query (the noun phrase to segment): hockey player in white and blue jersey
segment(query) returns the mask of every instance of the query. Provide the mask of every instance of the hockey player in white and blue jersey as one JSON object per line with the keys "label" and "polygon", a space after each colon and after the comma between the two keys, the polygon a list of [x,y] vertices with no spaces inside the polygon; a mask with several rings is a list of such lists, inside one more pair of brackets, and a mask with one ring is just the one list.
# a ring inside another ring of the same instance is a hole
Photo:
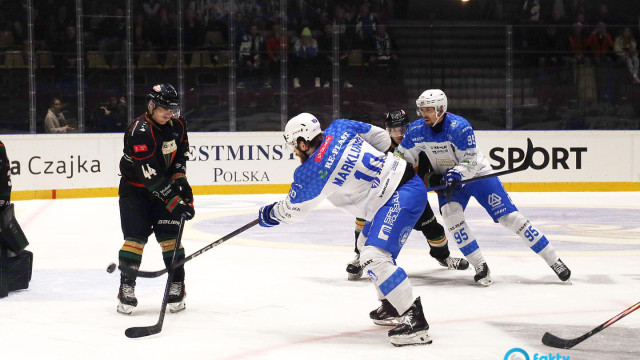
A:
{"label": "hockey player in white and blue jersey", "polygon": [[571,272],[558,256],[546,237],[524,216],[515,207],[499,179],[495,177],[469,183],[462,186],[459,181],[491,173],[492,169],[488,161],[477,147],[474,132],[468,121],[460,116],[447,112],[447,98],[444,92],[438,89],[425,90],[416,101],[417,113],[424,117],[411,124],[401,143],[395,151],[408,162],[415,165],[421,151],[426,154],[434,171],[423,178],[427,187],[446,184],[448,189],[438,194],[440,209],[445,225],[453,236],[462,253],[476,269],[474,280],[485,287],[492,283],[490,272],[473,233],[465,221],[464,212],[469,200],[472,196],[481,204],[494,220],[517,234],[534,252],[542,257],[562,281],[569,280]]}
{"label": "hockey player in white and blue jersey", "polygon": [[295,222],[303,218],[324,199],[358,217],[366,219],[370,224],[363,232],[368,238],[361,250],[360,259],[365,272],[372,280],[382,305],[377,311],[384,311],[396,318],[402,317],[403,321],[388,332],[392,344],[396,346],[428,344],[432,342],[428,334],[429,326],[424,316],[420,297],[414,298],[411,285],[404,270],[395,264],[395,260],[427,203],[427,194],[425,185],[410,166],[396,154],[384,154],[392,142],[384,129],[360,122],[343,119],[335,120],[323,133],[317,119],[312,114],[302,113],[288,121],[284,133],[287,148],[300,158],[301,164],[295,171],[292,185],[288,195],[284,200],[262,207],[259,212],[260,225],[266,227]]}

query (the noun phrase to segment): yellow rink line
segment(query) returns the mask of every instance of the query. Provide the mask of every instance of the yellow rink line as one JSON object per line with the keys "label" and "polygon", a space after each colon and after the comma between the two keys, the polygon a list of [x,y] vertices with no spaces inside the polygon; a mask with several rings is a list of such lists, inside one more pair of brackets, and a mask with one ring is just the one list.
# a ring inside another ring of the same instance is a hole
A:
{"label": "yellow rink line", "polygon": [[[640,182],[552,182],[547,183],[504,183],[505,189],[510,192],[605,192],[628,191],[640,191]],[[113,197],[119,195],[116,187],[104,188],[68,189],[12,191],[12,200],[57,199],[88,198],[101,197]],[[247,185],[200,185],[192,187],[196,195],[256,194],[283,194],[289,191],[290,184],[249,184]]]}

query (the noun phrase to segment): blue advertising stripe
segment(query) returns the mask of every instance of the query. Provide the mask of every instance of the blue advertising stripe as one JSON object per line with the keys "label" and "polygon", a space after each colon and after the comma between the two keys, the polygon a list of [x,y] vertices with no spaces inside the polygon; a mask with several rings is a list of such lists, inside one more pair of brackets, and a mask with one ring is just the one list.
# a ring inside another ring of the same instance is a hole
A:
{"label": "blue advertising stripe", "polygon": [[403,281],[407,278],[406,272],[401,268],[397,268],[395,272],[380,285],[379,287],[384,296],[386,296],[392,291]]}
{"label": "blue advertising stripe", "polygon": [[531,245],[531,250],[532,250],[536,253],[538,253],[548,245],[548,241],[546,237],[546,236],[543,235],[532,247]]}
{"label": "blue advertising stripe", "polygon": [[479,247],[476,240],[473,240],[472,242],[468,244],[461,248],[460,249],[463,255],[467,256],[479,248]]}

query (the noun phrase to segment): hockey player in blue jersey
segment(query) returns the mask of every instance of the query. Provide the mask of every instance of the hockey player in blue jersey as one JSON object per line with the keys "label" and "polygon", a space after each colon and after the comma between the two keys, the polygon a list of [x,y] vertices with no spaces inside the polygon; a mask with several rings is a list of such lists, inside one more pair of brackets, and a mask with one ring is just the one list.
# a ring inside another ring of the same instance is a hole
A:
{"label": "hockey player in blue jersey", "polygon": [[266,227],[295,222],[303,218],[324,199],[358,217],[366,219],[369,225],[361,233],[368,238],[359,252],[364,271],[373,282],[382,305],[371,314],[383,313],[384,317],[402,318],[402,322],[388,332],[392,344],[396,346],[430,344],[431,340],[428,334],[429,326],[424,316],[420,297],[414,298],[411,285],[404,270],[396,264],[395,260],[415,224],[427,205],[427,194],[425,185],[410,166],[397,155],[385,153],[391,142],[388,133],[384,129],[360,122],[343,119],[336,120],[323,132],[317,119],[309,113],[302,113],[288,121],[284,133],[287,148],[300,158],[301,164],[295,171],[290,191],[285,199],[263,207],[259,211],[260,225]]}
{"label": "hockey player in blue jersey", "polygon": [[[448,241],[443,226],[438,223],[430,204],[427,204],[423,213],[415,224],[414,229],[422,232],[427,241],[430,249],[430,254],[440,265],[449,269],[464,270],[468,269],[469,263],[464,259],[450,256],[450,252],[448,246]],[[398,146],[407,130],[410,121],[405,111],[401,109],[391,111],[385,114],[384,120],[386,129],[391,139],[391,143],[389,151],[393,151]],[[362,245],[358,240],[359,235],[366,224],[366,219],[356,218],[355,239],[355,259],[350,262],[346,269],[349,280],[357,280],[363,275],[362,268],[359,259],[359,249]],[[421,152],[419,166],[415,168],[419,174],[430,172],[431,166],[425,154]]]}
{"label": "hockey player in blue jersey", "polygon": [[401,143],[394,151],[412,165],[417,163],[419,152],[425,152],[432,166],[434,171],[423,178],[427,187],[446,184],[448,189],[438,195],[440,209],[445,225],[453,236],[461,251],[476,270],[475,282],[488,287],[492,282],[490,271],[472,231],[465,220],[464,212],[469,200],[472,196],[481,204],[494,220],[517,234],[534,252],[542,257],[562,281],[569,281],[571,272],[558,256],[544,234],[519,212],[511,200],[499,179],[494,177],[469,183],[462,186],[459,181],[491,173],[492,169],[488,161],[477,147],[474,132],[468,121],[460,116],[447,112],[447,97],[443,91],[436,89],[424,91],[416,101],[417,113],[424,117],[411,124]]}

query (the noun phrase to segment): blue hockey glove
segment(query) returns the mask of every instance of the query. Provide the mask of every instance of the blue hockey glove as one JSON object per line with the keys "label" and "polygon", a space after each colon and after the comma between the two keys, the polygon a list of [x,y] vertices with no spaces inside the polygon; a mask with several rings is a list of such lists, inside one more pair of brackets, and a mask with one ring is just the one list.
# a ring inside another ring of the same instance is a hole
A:
{"label": "blue hockey glove", "polygon": [[259,213],[259,222],[260,226],[265,227],[270,227],[275,226],[280,224],[280,222],[276,218],[272,216],[273,207],[275,206],[276,202],[272,203],[274,204],[267,205],[260,208]]}
{"label": "blue hockey glove", "polygon": [[447,170],[444,174],[443,178],[447,187],[452,189],[453,190],[459,190],[462,186],[460,183],[462,179],[462,175],[459,171],[452,168]]}
{"label": "blue hockey glove", "polygon": [[462,179],[462,174],[458,171],[452,168],[446,171],[443,175],[443,180],[447,187],[444,192],[448,202],[457,190],[461,189],[462,185],[460,183]]}

